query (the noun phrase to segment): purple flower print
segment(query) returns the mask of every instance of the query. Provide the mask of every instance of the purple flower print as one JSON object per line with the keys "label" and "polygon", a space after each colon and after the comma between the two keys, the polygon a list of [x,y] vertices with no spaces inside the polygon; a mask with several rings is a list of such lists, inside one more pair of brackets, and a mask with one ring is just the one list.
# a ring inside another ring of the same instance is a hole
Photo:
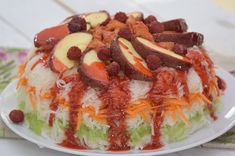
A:
{"label": "purple flower print", "polygon": [[27,50],[25,51],[19,52],[17,55],[17,57],[20,63],[23,63],[25,61],[27,54],[28,51]]}
{"label": "purple flower print", "polygon": [[0,49],[0,61],[5,61],[7,58],[7,56],[3,49]]}

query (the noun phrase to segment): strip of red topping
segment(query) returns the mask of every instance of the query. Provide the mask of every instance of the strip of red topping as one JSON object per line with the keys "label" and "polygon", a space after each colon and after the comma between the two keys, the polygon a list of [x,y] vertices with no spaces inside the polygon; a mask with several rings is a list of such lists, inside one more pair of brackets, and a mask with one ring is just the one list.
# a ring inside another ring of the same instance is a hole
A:
{"label": "strip of red topping", "polygon": [[[209,93],[209,87],[212,75],[213,77],[215,73],[213,67],[214,69],[213,63],[203,49],[200,49],[200,51],[196,51],[192,50],[188,52],[187,57],[191,59],[192,61],[193,66],[195,70],[198,74],[201,79],[203,87],[203,93],[206,97],[212,101],[212,98],[210,94]],[[213,109],[213,107],[211,103],[207,103],[207,105],[210,115],[212,119],[216,120],[217,118]]]}
{"label": "strip of red topping", "polygon": [[122,78],[114,77],[111,82],[109,87],[100,91],[100,95],[99,96],[101,100],[107,109],[107,123],[110,127],[108,131],[108,139],[109,145],[108,150],[115,151],[125,150],[129,150],[130,148],[128,145],[128,140],[129,140],[127,132],[126,121],[125,122],[126,117],[126,113],[125,110],[130,100],[130,92],[128,88],[128,81],[126,78]]}
{"label": "strip of red topping", "polygon": [[50,92],[53,98],[49,106],[52,112],[50,113],[49,120],[49,127],[52,127],[53,125],[53,124],[55,117],[55,113],[54,113],[58,108],[59,102],[58,104],[57,94],[59,90],[59,89],[56,84],[50,89]]}
{"label": "strip of red topping", "polygon": [[177,70],[177,75],[178,73],[177,79],[178,77],[179,81],[183,87],[184,95],[187,99],[189,95],[189,89],[187,83],[187,76],[188,72],[186,71]]}
{"label": "strip of red topping", "polygon": [[[151,139],[151,143],[147,144],[144,148],[144,150],[148,150],[161,148],[163,146],[160,141],[160,131],[163,120],[163,115],[162,117],[163,110],[163,106],[161,107],[163,99],[162,98],[160,95],[166,91],[164,90],[169,90],[166,88],[170,86],[168,86],[164,83],[166,82],[170,82],[173,80],[172,77],[174,75],[170,75],[173,73],[169,73],[164,71],[162,71],[154,73],[153,78],[154,78],[153,82],[152,87],[148,94],[148,98],[152,103],[152,105],[157,107],[157,110],[154,111],[153,116],[152,122],[153,133]],[[174,86],[169,87],[171,88],[175,88]],[[164,77],[161,77],[165,75],[164,79],[161,79]],[[161,73],[160,74],[160,75],[157,74]],[[161,78],[160,80],[158,79]]]}
{"label": "strip of red topping", "polygon": [[43,63],[44,67],[48,67],[48,61],[49,53],[43,53],[43,56],[40,58],[32,65],[31,70],[33,70],[39,63]]}
{"label": "strip of red topping", "polygon": [[76,149],[86,149],[88,148],[82,145],[81,146],[80,140],[75,138],[75,134],[77,125],[78,111],[81,107],[80,103],[87,89],[87,85],[85,85],[80,78],[80,76],[79,75],[75,75],[71,77],[68,80],[74,82],[74,85],[71,90],[68,94],[69,98],[69,120],[68,127],[65,131],[65,133],[66,139],[61,143],[59,144],[65,147]]}

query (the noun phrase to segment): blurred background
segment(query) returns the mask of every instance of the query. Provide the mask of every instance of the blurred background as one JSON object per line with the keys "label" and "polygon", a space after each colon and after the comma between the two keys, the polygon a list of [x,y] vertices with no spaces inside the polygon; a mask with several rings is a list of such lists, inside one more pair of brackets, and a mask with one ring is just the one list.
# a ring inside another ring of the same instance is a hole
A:
{"label": "blurred background", "polygon": [[71,14],[96,10],[106,10],[112,13],[119,11],[125,11],[125,12],[138,10],[144,12],[145,15],[152,14],[157,16],[160,20],[164,20],[176,18],[185,18],[189,26],[189,31],[194,31],[203,33],[205,37],[204,45],[208,48],[213,58],[217,64],[228,70],[231,70],[235,68],[235,63],[232,62],[235,60],[235,1],[233,0],[39,0],[41,1],[33,0],[0,0],[0,46],[11,47],[17,47],[30,48],[32,45],[34,35],[44,28],[52,26],[58,23]]}
{"label": "blurred background", "polygon": [[[185,18],[189,26],[189,31],[199,32],[204,34],[205,40],[204,45],[217,65],[222,67],[229,71],[235,70],[235,0],[0,0],[0,74],[0,91],[9,83],[12,78],[10,72],[15,73],[15,69],[18,63],[22,62],[27,53],[27,50],[33,46],[33,41],[34,35],[43,29],[57,24],[67,17],[73,14],[78,13],[101,10],[107,10],[112,14],[118,11],[130,12],[131,11],[142,11],[145,16],[152,14],[156,16],[161,21],[177,18]],[[17,138],[10,131],[6,129],[0,121],[0,139],[0,147],[1,155],[27,155],[67,155],[49,150],[41,150],[31,143],[22,140],[6,139],[7,138]],[[196,156],[203,155],[230,156],[235,155],[235,151],[227,150],[210,149],[200,148],[194,148],[184,151],[171,154],[169,156],[185,156],[189,155]]]}

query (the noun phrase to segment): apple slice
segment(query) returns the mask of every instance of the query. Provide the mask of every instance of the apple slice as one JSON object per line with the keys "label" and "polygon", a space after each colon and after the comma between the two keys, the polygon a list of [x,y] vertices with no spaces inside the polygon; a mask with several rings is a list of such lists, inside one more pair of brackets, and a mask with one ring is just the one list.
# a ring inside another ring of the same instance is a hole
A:
{"label": "apple slice", "polygon": [[65,37],[65,36],[69,34],[68,24],[62,24],[54,27],[53,27],[42,30],[42,31],[35,35],[34,39],[34,43],[35,47],[40,48],[47,50],[48,50],[52,49],[57,42],[61,39]]}
{"label": "apple slice", "polygon": [[139,21],[143,20],[143,16],[144,17],[142,12],[134,11],[135,12],[131,12],[126,15],[131,16],[132,16],[137,20],[141,20]]}
{"label": "apple slice", "polygon": [[114,39],[111,45],[111,53],[113,60],[117,62],[121,67],[121,68],[127,76],[133,79],[140,80],[151,80],[152,78],[152,74],[148,68],[145,61],[142,58],[135,50],[132,45],[129,41],[123,38],[119,37],[115,38],[117,39]]}
{"label": "apple slice", "polygon": [[182,56],[177,54],[172,51],[165,49],[143,38],[139,37],[133,37],[132,39],[132,43],[135,49],[142,57],[146,59],[148,55],[157,55],[162,61],[164,65],[179,69],[183,69],[181,70],[188,69],[191,65],[191,64],[190,60],[185,57]]}
{"label": "apple slice", "polygon": [[53,71],[60,73],[64,71],[69,68],[73,67],[75,63],[76,62],[69,59],[68,60],[67,53],[70,47],[76,46],[77,47],[83,52],[85,50],[92,39],[93,38],[91,34],[86,32],[76,32],[78,33],[73,33],[68,35],[58,42],[56,46],[54,48],[52,52],[52,55],[50,59],[50,66]]}
{"label": "apple slice", "polygon": [[88,24],[89,22],[92,28],[93,28],[98,25],[101,24],[99,25],[103,25],[107,24],[110,19],[110,16],[108,12],[104,11],[100,11],[96,12],[92,12],[85,15],[84,17]]}
{"label": "apple slice", "polygon": [[86,84],[92,87],[104,87],[108,85],[109,83],[109,77],[105,67],[105,63],[100,60],[97,56],[97,52],[93,49],[87,49],[83,54],[80,61],[79,65],[80,65],[78,70],[82,77],[82,78]]}

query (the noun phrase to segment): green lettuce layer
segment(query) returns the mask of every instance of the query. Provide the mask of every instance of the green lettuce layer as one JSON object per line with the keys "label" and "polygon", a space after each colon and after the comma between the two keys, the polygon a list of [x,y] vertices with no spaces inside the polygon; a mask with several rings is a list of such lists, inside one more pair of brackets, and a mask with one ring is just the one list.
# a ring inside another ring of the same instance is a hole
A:
{"label": "green lettuce layer", "polygon": [[[184,124],[186,123],[181,120],[179,120],[173,125],[164,125],[162,129],[163,135],[166,139],[170,142],[178,141],[183,139],[187,136],[186,135],[190,129],[191,128],[187,126],[189,125]],[[197,113],[193,116],[189,118],[190,122],[192,125],[197,124],[201,121],[203,117],[202,113],[199,112],[195,112]]]}
{"label": "green lettuce layer", "polygon": [[103,129],[95,127],[88,127],[87,125],[83,124],[82,125],[81,123],[80,128],[76,133],[76,136],[80,138],[80,139],[82,138],[86,138],[86,140],[89,140],[95,143],[96,141],[96,143],[100,141],[101,140],[107,140],[107,131],[106,133]]}
{"label": "green lettuce layer", "polygon": [[139,147],[143,141],[143,138],[148,135],[151,135],[151,129],[150,125],[145,123],[141,123],[139,126],[133,129],[130,129],[129,132],[130,140],[133,146],[135,147]]}
{"label": "green lettuce layer", "polygon": [[42,131],[42,129],[46,127],[47,126],[46,122],[38,118],[38,116],[36,112],[30,112],[25,114],[25,118],[29,125],[30,129],[32,129],[32,131],[38,135],[40,135]]}

